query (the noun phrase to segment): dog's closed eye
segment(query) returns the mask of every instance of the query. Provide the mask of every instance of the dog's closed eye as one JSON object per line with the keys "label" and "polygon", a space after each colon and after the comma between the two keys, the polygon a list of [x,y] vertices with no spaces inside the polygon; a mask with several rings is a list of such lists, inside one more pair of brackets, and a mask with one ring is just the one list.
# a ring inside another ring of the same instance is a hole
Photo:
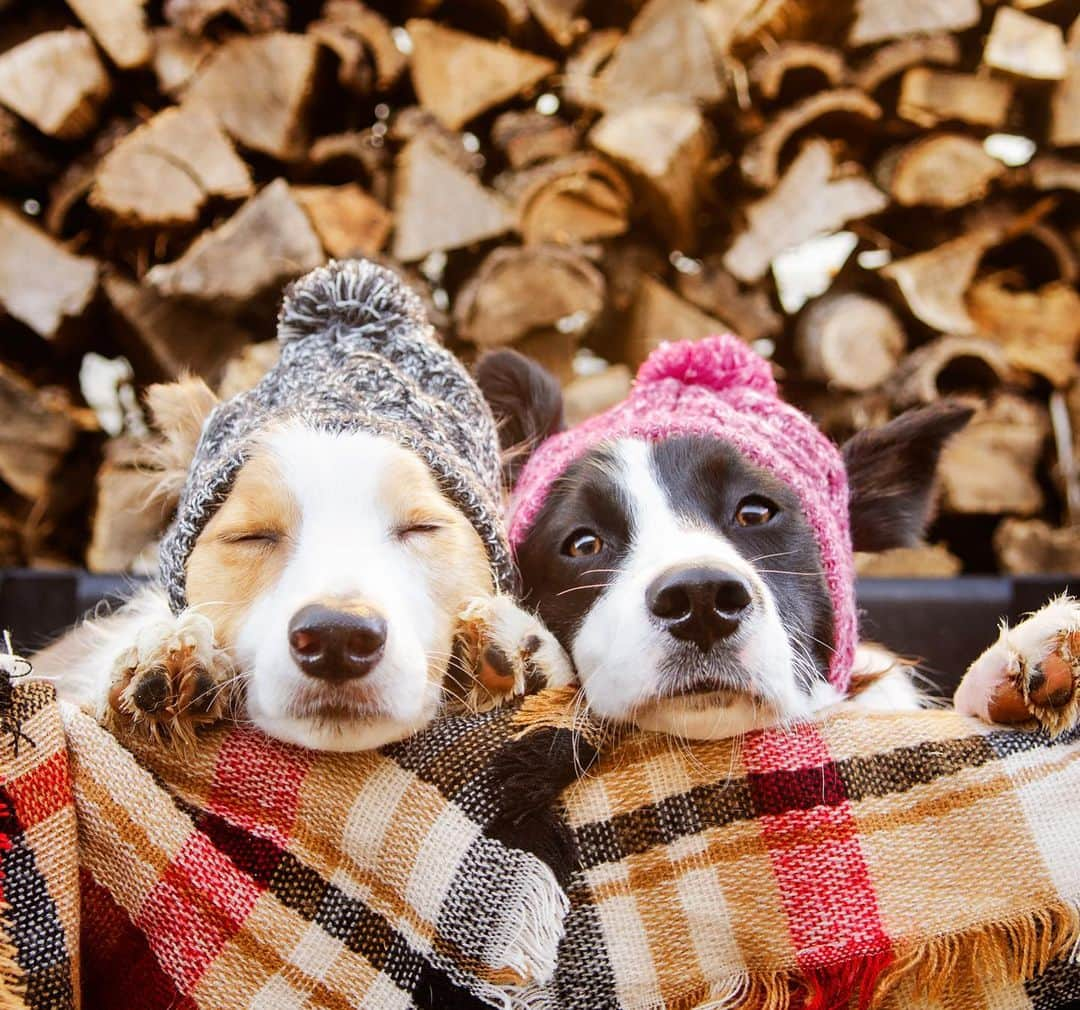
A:
{"label": "dog's closed eye", "polygon": [[247,545],[265,547],[271,547],[276,545],[284,539],[284,535],[281,531],[272,529],[252,529],[223,533],[219,538],[221,542],[230,545]]}
{"label": "dog's closed eye", "polygon": [[436,533],[446,527],[445,523],[433,519],[425,520],[410,521],[397,526],[394,530],[394,534],[398,539],[406,540]]}

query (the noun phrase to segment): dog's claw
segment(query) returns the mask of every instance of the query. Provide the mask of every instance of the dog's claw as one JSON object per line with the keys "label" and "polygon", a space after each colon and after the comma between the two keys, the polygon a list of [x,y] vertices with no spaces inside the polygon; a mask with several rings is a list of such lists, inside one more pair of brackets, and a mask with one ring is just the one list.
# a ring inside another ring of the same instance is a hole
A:
{"label": "dog's claw", "polygon": [[233,671],[226,655],[214,645],[212,624],[204,617],[190,612],[141,631],[135,644],[116,660],[108,694],[108,718],[116,724],[142,730],[154,737],[166,736],[175,741],[184,742],[192,739],[197,728],[221,718],[226,704],[226,685]]}
{"label": "dog's claw", "polygon": [[479,710],[490,708],[508,698],[550,686],[563,686],[574,681],[572,664],[560,644],[535,615],[521,608],[510,596],[493,596],[473,599],[460,614],[458,624],[458,652],[470,678],[469,707]]}
{"label": "dog's claw", "polygon": [[1052,601],[1012,629],[1003,627],[997,642],[972,664],[956,693],[955,704],[960,711],[994,722],[1008,724],[1037,723],[1055,735],[1075,725],[1080,717],[1080,603],[1065,596]]}

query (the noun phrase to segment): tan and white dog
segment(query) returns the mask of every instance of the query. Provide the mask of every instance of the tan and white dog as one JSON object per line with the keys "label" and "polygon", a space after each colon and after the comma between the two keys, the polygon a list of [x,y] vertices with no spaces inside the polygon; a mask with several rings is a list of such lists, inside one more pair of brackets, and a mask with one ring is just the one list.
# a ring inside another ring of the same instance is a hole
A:
{"label": "tan and white dog", "polygon": [[55,679],[59,693],[111,723],[119,720],[179,739],[228,710],[281,740],[317,749],[362,750],[403,738],[429,723],[452,693],[458,701],[480,706],[524,689],[528,671],[541,665],[551,683],[571,680],[565,655],[536,619],[519,610],[508,594],[514,576],[501,526],[497,435],[481,394],[461,365],[434,340],[417,298],[383,267],[355,261],[317,269],[288,291],[279,324],[282,359],[255,387],[221,403],[200,379],[151,388],[147,402],[162,437],[157,484],[179,505],[163,544],[160,577],[111,616],[88,620],[34,658],[35,672]]}

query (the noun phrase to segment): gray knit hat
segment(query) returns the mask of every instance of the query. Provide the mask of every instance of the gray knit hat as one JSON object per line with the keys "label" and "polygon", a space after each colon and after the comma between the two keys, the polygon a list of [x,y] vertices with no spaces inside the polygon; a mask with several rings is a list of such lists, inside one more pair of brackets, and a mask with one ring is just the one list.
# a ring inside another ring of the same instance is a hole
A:
{"label": "gray knit hat", "polygon": [[499,449],[494,420],[475,382],[457,359],[439,344],[418,297],[392,272],[370,261],[350,260],[319,267],[287,287],[278,320],[281,360],[255,387],[216,407],[205,423],[174,519],[161,544],[160,576],[175,613],[186,607],[186,563],[199,535],[226,498],[256,436],[270,424],[296,417],[309,427],[334,432],[362,431],[386,436],[420,456],[435,477],[444,494],[471,521],[487,551],[496,585],[505,592],[513,589],[513,571],[501,516]]}

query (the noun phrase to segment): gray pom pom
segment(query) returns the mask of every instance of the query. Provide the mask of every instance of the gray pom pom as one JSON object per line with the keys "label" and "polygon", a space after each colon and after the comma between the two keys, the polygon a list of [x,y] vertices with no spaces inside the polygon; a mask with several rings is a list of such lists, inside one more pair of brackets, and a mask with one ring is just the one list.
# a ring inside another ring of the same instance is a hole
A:
{"label": "gray pom pom", "polygon": [[357,331],[370,333],[376,330],[387,333],[408,329],[433,336],[421,299],[392,271],[369,260],[354,260],[331,261],[300,278],[287,287],[278,318],[278,339],[283,344],[330,331],[346,334]]}

